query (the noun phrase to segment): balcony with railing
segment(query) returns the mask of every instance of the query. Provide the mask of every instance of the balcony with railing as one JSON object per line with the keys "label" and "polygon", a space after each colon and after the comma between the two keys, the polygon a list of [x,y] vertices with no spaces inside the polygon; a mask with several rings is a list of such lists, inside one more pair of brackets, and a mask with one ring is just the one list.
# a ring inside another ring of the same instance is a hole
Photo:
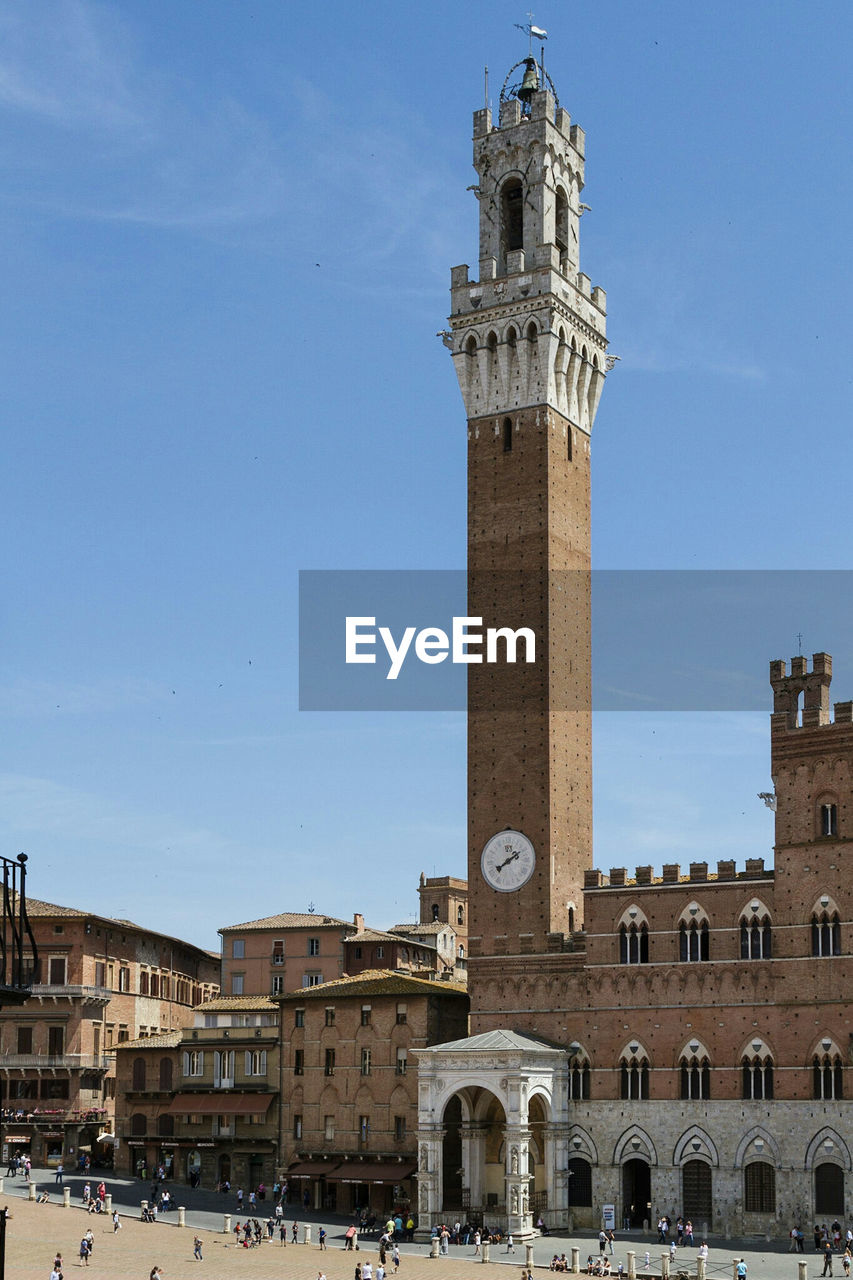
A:
{"label": "balcony with railing", "polygon": [[0,1053],[0,1071],[21,1069],[30,1070],[34,1069],[51,1071],[58,1070],[106,1071],[113,1060],[105,1055],[83,1054],[4,1053]]}
{"label": "balcony with railing", "polygon": [[100,1006],[104,1006],[109,1003],[112,993],[107,987],[77,984],[35,983],[30,988],[31,996],[40,1000],[66,1000],[70,1002],[80,1001],[84,1004]]}

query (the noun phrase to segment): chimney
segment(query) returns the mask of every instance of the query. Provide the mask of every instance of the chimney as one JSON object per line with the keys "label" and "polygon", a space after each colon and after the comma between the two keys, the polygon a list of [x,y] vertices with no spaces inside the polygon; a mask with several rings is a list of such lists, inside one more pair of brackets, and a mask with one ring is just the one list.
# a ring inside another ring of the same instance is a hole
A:
{"label": "chimney", "polygon": [[357,932],[363,932],[365,926],[363,913],[354,913],[354,926]]}

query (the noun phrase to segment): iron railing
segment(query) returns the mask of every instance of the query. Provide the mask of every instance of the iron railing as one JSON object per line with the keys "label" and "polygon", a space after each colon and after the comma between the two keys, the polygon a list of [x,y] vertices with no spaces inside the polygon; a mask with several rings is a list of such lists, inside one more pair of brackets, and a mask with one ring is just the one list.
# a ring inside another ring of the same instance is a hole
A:
{"label": "iron railing", "polygon": [[1,857],[3,884],[3,907],[0,928],[0,1005],[23,1003],[30,996],[32,984],[39,978],[38,951],[27,914],[25,885],[27,856],[22,853],[15,859]]}

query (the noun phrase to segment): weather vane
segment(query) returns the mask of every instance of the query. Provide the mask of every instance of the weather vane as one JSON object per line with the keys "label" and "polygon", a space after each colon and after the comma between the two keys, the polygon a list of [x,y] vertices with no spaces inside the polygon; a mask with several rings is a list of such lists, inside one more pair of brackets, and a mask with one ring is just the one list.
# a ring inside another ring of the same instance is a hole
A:
{"label": "weather vane", "polygon": [[532,11],[527,11],[528,23],[524,25],[520,24],[513,24],[516,28],[528,34],[529,40],[529,52],[532,56],[532,42],[534,38],[544,42],[547,38],[547,31],[533,24],[533,19],[534,15]]}

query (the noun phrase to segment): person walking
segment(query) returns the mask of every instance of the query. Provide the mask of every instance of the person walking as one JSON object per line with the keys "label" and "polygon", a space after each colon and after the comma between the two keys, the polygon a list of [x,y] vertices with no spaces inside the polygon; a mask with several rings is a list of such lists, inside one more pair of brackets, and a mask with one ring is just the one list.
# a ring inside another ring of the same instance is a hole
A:
{"label": "person walking", "polygon": [[195,1260],[203,1261],[202,1250],[202,1241],[200,1237],[196,1235],[193,1242],[194,1252],[193,1256]]}
{"label": "person walking", "polygon": [[113,1227],[113,1233],[116,1234],[122,1227],[118,1210],[114,1209],[112,1217]]}
{"label": "person walking", "polygon": [[242,1214],[242,1209],[244,1194],[242,1187],[238,1187],[236,1191],[237,1210],[238,1214]]}
{"label": "person walking", "polygon": [[746,1280],[748,1268],[743,1258],[741,1258],[737,1264],[736,1269],[737,1280]]}
{"label": "person walking", "polygon": [[318,1233],[318,1242],[320,1251],[326,1250],[326,1238],[327,1234],[324,1227],[320,1227]]}
{"label": "person walking", "polygon": [[294,1244],[298,1243],[298,1225],[296,1221],[294,1221],[291,1229],[292,1243]]}
{"label": "person walking", "polygon": [[88,1266],[90,1253],[89,1245],[87,1237],[84,1235],[81,1239],[79,1247],[79,1254],[82,1265]]}
{"label": "person walking", "polygon": [[392,1261],[395,1275],[398,1272],[400,1263],[400,1252],[397,1243],[395,1242],[392,1248]]}
{"label": "person walking", "polygon": [[610,1255],[612,1256],[614,1252],[615,1234],[614,1230],[612,1228],[607,1230],[606,1234]]}
{"label": "person walking", "polygon": [[824,1263],[822,1276],[828,1276],[832,1277],[833,1273],[832,1265],[833,1259],[832,1245],[831,1240],[827,1239],[823,1246],[823,1255]]}
{"label": "person walking", "polygon": [[507,1236],[506,1247],[506,1253],[515,1253],[513,1238],[512,1234],[510,1231]]}
{"label": "person walking", "polygon": [[55,1185],[62,1186],[63,1182],[64,1167],[61,1161],[57,1166],[55,1173]]}
{"label": "person walking", "polygon": [[479,1230],[476,1230],[474,1236],[474,1256],[480,1256],[481,1234]]}
{"label": "person walking", "polygon": [[287,1227],[282,1218],[279,1227],[280,1247],[286,1247]]}

